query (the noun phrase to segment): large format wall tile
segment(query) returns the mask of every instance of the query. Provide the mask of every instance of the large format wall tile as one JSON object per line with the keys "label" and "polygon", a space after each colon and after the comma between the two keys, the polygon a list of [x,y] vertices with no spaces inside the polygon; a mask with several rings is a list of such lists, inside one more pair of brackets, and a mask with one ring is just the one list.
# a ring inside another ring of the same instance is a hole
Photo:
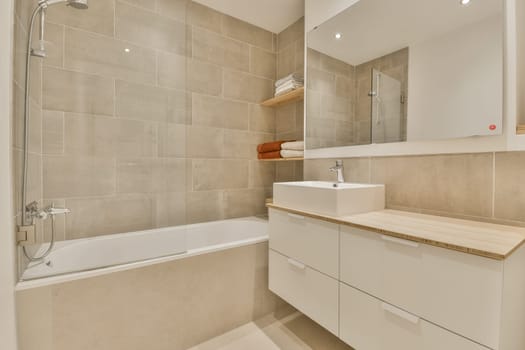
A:
{"label": "large format wall tile", "polygon": [[66,206],[72,211],[66,218],[66,225],[67,239],[76,239],[108,234],[131,232],[148,229],[153,227],[154,220],[152,216],[152,199],[146,195],[126,195],[109,198],[93,198],[71,199],[66,199]]}
{"label": "large format wall tile", "polygon": [[133,156],[150,157],[156,156],[157,152],[157,125],[153,123],[136,120],[120,119],[80,114],[65,113],[64,126],[64,152],[68,155],[90,155],[110,157],[116,156],[121,157],[129,157]]}
{"label": "large format wall tile", "polygon": [[277,57],[275,53],[270,51],[265,50],[252,46],[250,49],[250,71],[252,74],[274,80],[276,79],[276,71]]}
{"label": "large format wall tile", "polygon": [[[24,145],[24,109],[25,105],[24,96],[24,91],[17,84],[13,84],[13,117],[14,119],[12,125],[12,146],[16,148],[23,149]],[[42,152],[41,146],[42,132],[42,113],[40,105],[33,100],[30,100],[29,111],[29,129],[30,133],[29,138],[29,146],[28,148],[30,152],[38,154]]]}
{"label": "large format wall tile", "polygon": [[81,72],[95,74],[124,80],[137,82],[141,83],[152,84],[156,82],[156,57],[154,51],[146,49],[118,40],[99,35],[72,29],[66,29],[65,36],[65,53],[64,64],[65,68]]}
{"label": "large format wall tile", "polygon": [[224,138],[224,129],[193,126],[188,129],[188,157],[193,158],[221,158],[224,154],[223,148]]}
{"label": "large format wall tile", "polygon": [[46,57],[42,64],[49,66],[63,67],[64,46],[65,26],[60,24],[61,25],[50,22],[46,22],[45,33],[45,38],[47,42],[49,42],[46,46]]}
{"label": "large format wall tile", "polygon": [[224,97],[255,103],[259,103],[273,96],[273,91],[274,89],[272,80],[270,80],[254,76],[250,74],[232,70],[224,70]]}
{"label": "large format wall tile", "polygon": [[153,86],[130,83],[123,81],[116,81],[116,116],[122,118],[134,119],[163,122],[185,123],[187,116],[187,109],[188,103],[186,93],[183,91],[163,88]]}
{"label": "large format wall tile", "polygon": [[524,176],[525,152],[510,152],[506,153],[495,153],[495,183],[494,214],[496,218],[501,219],[519,221],[525,221],[525,187]]}
{"label": "large format wall tile", "polygon": [[127,159],[122,159],[118,160],[116,173],[117,179],[117,193],[152,193],[175,192],[183,192],[186,187],[186,162],[184,159],[162,158],[153,159],[151,158],[131,158]]}
{"label": "large format wall tile", "polygon": [[192,161],[193,190],[198,191],[206,191],[224,189],[237,189],[248,188],[249,182],[248,176],[249,172],[249,162],[245,160],[228,160],[224,159],[218,160],[200,159]]}
{"label": "large format wall tile", "polygon": [[113,36],[114,32],[114,1],[100,0],[95,1],[89,1],[89,10],[77,10],[61,4],[53,6],[52,10],[47,11],[47,18],[49,22],[64,24],[73,27],[110,36]]}
{"label": "large format wall tile", "polygon": [[178,20],[182,22],[186,22],[186,17],[188,14],[188,9],[190,5],[191,1],[189,0],[156,0],[157,12],[165,16],[171,17]]}
{"label": "large format wall tile", "polygon": [[223,191],[195,191],[187,193],[187,216],[188,224],[220,220],[224,218],[223,209]]}
{"label": "large format wall tile", "polygon": [[224,142],[223,147],[224,153],[224,157],[238,159],[256,159],[257,155],[257,151],[256,148],[258,144],[269,142],[274,140],[274,134],[264,133],[233,130],[226,130],[224,132]]}
{"label": "large format wall tile", "polygon": [[492,213],[492,154],[469,154],[463,155],[426,156],[379,158],[372,158],[371,183],[382,183],[386,185],[386,200],[388,207],[407,207],[481,217],[490,217]]}
{"label": "large format wall tile", "polygon": [[113,159],[108,158],[77,156],[44,156],[43,163],[43,185],[45,198],[59,198],[89,196],[104,195],[115,192],[115,163]]}
{"label": "large format wall tile", "polygon": [[169,124],[159,123],[158,130],[158,157],[179,157],[181,158],[186,156],[186,144],[187,140],[186,133],[186,125],[167,123]]}
{"label": "large format wall tile", "polygon": [[166,17],[129,5],[117,0],[116,9],[116,37],[120,39],[128,41],[148,47],[167,51],[179,54],[186,54],[186,25],[182,22]]}
{"label": "large format wall tile", "polygon": [[237,39],[268,50],[273,51],[274,49],[273,45],[274,37],[273,39],[274,34],[270,32],[238,19],[230,16],[223,16],[222,29],[224,34],[232,38]]}
{"label": "large format wall tile", "polygon": [[192,35],[192,46],[193,58],[222,66],[247,72],[250,68],[250,49],[248,44],[227,38],[204,29],[194,28]]}
{"label": "large format wall tile", "polygon": [[249,105],[246,103],[236,101],[228,100],[221,98],[197,94],[193,94],[192,103],[193,125],[200,125],[221,128],[247,130],[249,125]]}
{"label": "large format wall tile", "polygon": [[56,111],[43,111],[42,128],[42,153],[47,155],[60,154],[64,154],[64,112]]}
{"label": "large format wall tile", "polygon": [[158,52],[158,60],[157,75],[158,85],[171,88],[180,89],[185,89],[187,85],[186,81],[188,76],[186,70],[186,57],[182,55],[172,54],[164,52]]}
{"label": "large format wall tile", "polygon": [[217,11],[193,1],[190,2],[189,8],[190,14],[188,18],[189,24],[195,27],[201,27],[219,33],[221,32],[221,27],[222,19],[224,15]]}
{"label": "large format wall tile", "polygon": [[264,107],[255,103],[250,106],[250,131],[270,133],[274,133],[276,128],[276,116],[275,109],[270,107]]}
{"label": "large format wall tile", "polygon": [[188,82],[189,90],[193,92],[218,96],[221,94],[223,87],[223,73],[221,67],[211,64],[194,60],[190,60],[188,63]]}
{"label": "large format wall tile", "polygon": [[51,110],[60,110],[64,111],[108,115],[113,115],[113,107],[114,83],[112,79],[104,77],[80,73],[49,67],[44,67],[43,74],[43,108]]}

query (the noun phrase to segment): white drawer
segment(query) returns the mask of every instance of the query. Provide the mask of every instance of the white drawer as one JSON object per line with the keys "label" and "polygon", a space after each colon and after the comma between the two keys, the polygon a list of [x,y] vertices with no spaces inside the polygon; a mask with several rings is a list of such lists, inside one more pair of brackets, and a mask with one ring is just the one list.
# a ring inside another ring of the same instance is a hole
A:
{"label": "white drawer", "polygon": [[348,227],[341,227],[341,281],[415,314],[429,321],[496,350],[498,344],[500,320],[500,310],[502,294],[502,263],[498,261],[409,241],[398,239]]}
{"label": "white drawer", "polygon": [[339,225],[277,210],[270,209],[269,213],[270,217],[269,224],[269,244],[270,248],[287,256],[295,259],[317,270],[337,279],[339,276]]}
{"label": "white drawer", "polygon": [[348,344],[358,350],[383,350],[387,349],[396,350],[487,350],[487,348],[430,323],[426,321],[351,287],[341,284],[340,295],[341,310],[340,319],[340,338]]}
{"label": "white drawer", "polygon": [[316,322],[334,334],[338,336],[338,319],[339,307],[338,296],[339,282],[292,259],[278,253],[274,251],[270,250],[269,263],[269,287],[271,291],[275,293]]}

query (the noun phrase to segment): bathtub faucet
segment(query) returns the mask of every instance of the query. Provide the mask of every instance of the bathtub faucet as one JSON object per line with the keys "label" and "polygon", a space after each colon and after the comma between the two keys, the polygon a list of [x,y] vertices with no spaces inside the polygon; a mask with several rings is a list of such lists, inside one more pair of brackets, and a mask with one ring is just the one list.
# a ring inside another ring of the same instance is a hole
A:
{"label": "bathtub faucet", "polygon": [[49,217],[53,217],[57,215],[64,215],[70,213],[70,210],[66,208],[58,208],[54,206],[54,203],[48,206],[43,209],[39,209],[37,201],[28,204],[26,211],[26,216],[30,219],[31,223],[35,218],[45,220]]}

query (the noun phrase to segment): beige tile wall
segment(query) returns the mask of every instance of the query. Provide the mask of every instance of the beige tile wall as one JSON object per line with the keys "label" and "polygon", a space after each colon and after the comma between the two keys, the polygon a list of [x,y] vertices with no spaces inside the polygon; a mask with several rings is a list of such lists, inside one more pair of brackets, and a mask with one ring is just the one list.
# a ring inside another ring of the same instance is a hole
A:
{"label": "beige tile wall", "polygon": [[[277,35],[277,67],[276,78],[280,79],[292,73],[304,73],[304,68],[305,32],[304,25],[304,17],[294,23]],[[276,140],[304,140],[304,103],[301,101],[276,108]],[[303,163],[295,161],[293,162],[281,162],[276,165],[276,181],[297,181],[302,180],[303,174],[302,175]]]}
{"label": "beige tile wall", "polygon": [[306,132],[307,147],[310,149],[342,146],[354,144],[354,128],[356,93],[355,67],[351,65],[309,48],[307,52],[308,64],[308,77],[307,102],[308,120]]}
{"label": "beige tile wall", "polygon": [[[493,153],[415,156],[397,157],[361,158],[344,159],[345,180],[349,182],[376,183],[386,184],[386,204],[388,208],[455,217],[514,225],[525,226],[525,177],[524,172],[525,152]],[[334,164],[335,159],[305,161],[305,180],[334,180],[334,175],[327,169]]]}
{"label": "beige tile wall", "polygon": [[270,32],[193,2],[188,19],[191,29],[192,57],[189,61],[189,82],[192,95],[192,125],[188,127],[187,139],[188,173],[187,211],[189,223],[236,217],[265,214],[264,199],[271,196],[271,187],[275,178],[275,164],[257,162],[256,144],[274,140],[276,127],[275,110],[259,106],[260,102],[272,96],[276,67],[276,35]]}
{"label": "beige tile wall", "polygon": [[[59,4],[48,9],[46,37],[49,56],[44,60],[35,60],[33,82],[30,187],[29,199],[64,205],[74,211],[64,220],[59,220],[58,239],[71,239],[188,223],[264,214],[264,199],[270,196],[276,171],[273,163],[258,163],[255,147],[258,143],[274,140],[276,131],[275,110],[258,106],[259,102],[272,96],[277,67],[277,35],[187,0],[105,0],[91,2],[88,11],[78,11]],[[17,0],[15,103],[14,153],[17,167],[15,179],[20,179],[22,120],[23,53],[26,35],[24,25],[36,0]]]}
{"label": "beige tile wall", "polygon": [[[307,102],[308,120],[306,132],[308,148],[319,148],[343,146],[358,144],[369,144],[371,140],[371,109],[370,98],[372,69],[376,69],[400,81],[403,94],[407,98],[408,86],[408,49],[403,49],[357,66],[353,66],[312,49],[308,49],[308,81]],[[402,107],[402,116],[404,120],[402,132],[402,136],[406,139],[406,110],[407,102]]]}
{"label": "beige tile wall", "polygon": [[282,313],[292,311],[287,305],[268,290],[268,243],[261,243],[243,247],[101,276],[17,292],[19,344],[21,350],[128,350],[132,349],[165,350],[183,350],[275,311]]}

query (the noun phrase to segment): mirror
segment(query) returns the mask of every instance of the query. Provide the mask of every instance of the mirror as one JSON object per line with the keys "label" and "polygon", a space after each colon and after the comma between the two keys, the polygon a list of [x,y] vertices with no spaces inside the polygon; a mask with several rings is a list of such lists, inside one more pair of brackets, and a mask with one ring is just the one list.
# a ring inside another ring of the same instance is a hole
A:
{"label": "mirror", "polygon": [[502,134],[503,110],[503,0],[360,0],[339,14],[307,33],[306,142],[307,149],[412,141],[433,140]]}

